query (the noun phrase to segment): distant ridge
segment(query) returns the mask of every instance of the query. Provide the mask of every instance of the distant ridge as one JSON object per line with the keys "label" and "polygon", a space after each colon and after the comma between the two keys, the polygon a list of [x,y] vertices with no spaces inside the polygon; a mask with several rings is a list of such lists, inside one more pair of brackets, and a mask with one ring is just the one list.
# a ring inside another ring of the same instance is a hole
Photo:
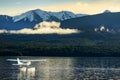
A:
{"label": "distant ridge", "polygon": [[95,28],[100,28],[101,26],[105,26],[103,27],[107,28],[113,32],[120,32],[120,12],[114,12],[114,13],[107,10],[108,11],[106,11],[103,13],[94,15],[90,15],[82,17],[75,18],[67,20],[62,21],[61,27],[66,28],[66,26],[69,26],[69,28],[75,27],[73,28],[79,29],[85,31],[94,31]]}
{"label": "distant ridge", "polygon": [[106,10],[102,13],[111,13],[111,11],[110,10]]}

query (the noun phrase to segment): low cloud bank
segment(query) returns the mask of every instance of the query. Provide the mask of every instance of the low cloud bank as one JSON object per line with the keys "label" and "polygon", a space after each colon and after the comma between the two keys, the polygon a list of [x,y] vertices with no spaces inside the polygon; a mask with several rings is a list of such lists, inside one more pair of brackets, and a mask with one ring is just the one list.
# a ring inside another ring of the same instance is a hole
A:
{"label": "low cloud bank", "polygon": [[17,34],[68,34],[79,33],[80,31],[76,29],[68,29],[70,28],[64,29],[60,28],[60,24],[61,23],[57,22],[52,21],[54,22],[50,22],[43,21],[43,22],[38,24],[33,28],[35,29],[26,28],[19,30],[0,30],[0,33],[4,33]]}

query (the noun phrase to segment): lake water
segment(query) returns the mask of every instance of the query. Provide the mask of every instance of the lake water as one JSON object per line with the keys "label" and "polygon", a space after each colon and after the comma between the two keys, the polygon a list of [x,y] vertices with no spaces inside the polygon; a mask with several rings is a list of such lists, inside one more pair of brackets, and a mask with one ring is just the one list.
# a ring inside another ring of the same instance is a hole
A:
{"label": "lake water", "polygon": [[27,57],[19,57],[21,59],[46,59],[46,61],[44,62],[32,62],[31,66],[27,67],[27,71],[28,72],[24,71],[26,67],[24,66],[18,67],[20,66],[15,66],[11,65],[17,63],[18,62],[14,62],[6,61],[6,59],[16,59],[17,57],[0,57],[0,80],[120,80],[120,57],[86,57],[31,57],[25,56]]}

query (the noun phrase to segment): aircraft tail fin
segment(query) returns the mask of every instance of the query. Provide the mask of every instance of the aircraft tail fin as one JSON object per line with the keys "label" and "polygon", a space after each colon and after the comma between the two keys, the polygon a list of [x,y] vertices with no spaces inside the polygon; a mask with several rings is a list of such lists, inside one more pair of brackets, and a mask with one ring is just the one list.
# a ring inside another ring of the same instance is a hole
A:
{"label": "aircraft tail fin", "polygon": [[18,64],[21,64],[20,59],[18,57],[17,60]]}

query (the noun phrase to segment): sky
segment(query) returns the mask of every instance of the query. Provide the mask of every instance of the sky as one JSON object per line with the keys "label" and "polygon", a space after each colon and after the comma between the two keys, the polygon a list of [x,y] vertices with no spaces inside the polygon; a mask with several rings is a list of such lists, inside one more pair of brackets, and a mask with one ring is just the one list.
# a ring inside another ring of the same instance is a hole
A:
{"label": "sky", "polygon": [[18,15],[22,13],[30,10],[39,9],[47,11],[51,11],[55,12],[68,10],[66,11],[72,11],[74,13],[79,14],[77,13],[88,14],[94,14],[101,13],[106,10],[109,10],[113,12],[119,12],[120,10],[120,4],[119,6],[120,0],[0,0],[0,15],[8,15],[13,16]]}

